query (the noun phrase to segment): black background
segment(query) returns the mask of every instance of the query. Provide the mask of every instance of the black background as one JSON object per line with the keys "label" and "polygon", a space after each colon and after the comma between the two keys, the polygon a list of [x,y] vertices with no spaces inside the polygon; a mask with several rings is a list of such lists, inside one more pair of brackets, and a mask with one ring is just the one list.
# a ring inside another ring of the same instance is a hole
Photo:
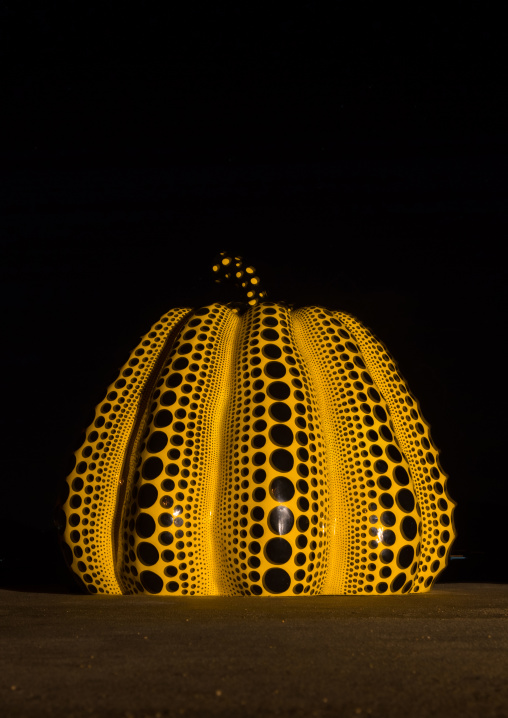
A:
{"label": "black background", "polygon": [[234,290],[214,285],[209,267],[222,248],[243,256],[257,268],[271,299],[348,310],[369,327],[390,349],[431,427],[457,508],[455,555],[442,580],[507,580],[503,550],[505,514],[505,278],[507,114],[503,26],[499,17],[458,3],[447,10],[422,6],[387,11],[386,5],[322,5],[299,2],[287,10],[270,3],[186,3],[184,7],[105,10],[102,3],[23,3],[2,4],[3,130],[1,137],[3,401],[0,571],[5,585],[44,588],[67,585],[52,528],[52,508],[70,456],[91,411],[141,335],[168,308],[237,299]]}

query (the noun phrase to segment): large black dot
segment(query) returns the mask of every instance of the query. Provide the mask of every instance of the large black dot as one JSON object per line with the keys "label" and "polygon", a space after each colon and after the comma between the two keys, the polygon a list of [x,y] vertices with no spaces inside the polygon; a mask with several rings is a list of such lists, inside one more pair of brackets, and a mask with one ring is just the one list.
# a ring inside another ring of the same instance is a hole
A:
{"label": "large black dot", "polygon": [[401,523],[401,530],[403,537],[407,540],[412,540],[416,537],[417,531],[417,524],[414,518],[410,516],[406,516]]}
{"label": "large black dot", "polygon": [[263,577],[263,585],[268,592],[275,594],[279,594],[284,592],[291,586],[291,579],[288,573],[284,570],[280,568],[271,568],[266,571]]}
{"label": "large black dot", "polygon": [[271,342],[276,341],[279,337],[279,336],[278,332],[273,329],[264,329],[261,333],[261,337],[265,340]]}
{"label": "large black dot", "polygon": [[269,513],[268,522],[269,526],[273,533],[280,535],[284,535],[290,532],[294,523],[294,517],[292,511],[285,506],[277,506]]}
{"label": "large black dot", "polygon": [[286,447],[291,445],[293,441],[293,433],[291,429],[285,424],[276,424],[271,427],[269,434],[270,438],[274,444],[282,447]]}
{"label": "large black dot", "polygon": [[265,555],[270,562],[276,564],[284,564],[289,560],[292,554],[292,548],[290,543],[285,538],[271,538],[265,546]]}
{"label": "large black dot", "polygon": [[149,458],[144,462],[142,470],[142,475],[145,479],[152,480],[158,477],[162,472],[164,467],[162,460],[158,457],[153,456]]}
{"label": "large black dot", "polygon": [[148,508],[153,505],[156,501],[158,496],[158,492],[156,487],[152,484],[144,484],[140,489],[137,497],[138,505],[142,508]]}
{"label": "large black dot", "polygon": [[142,571],[140,575],[140,580],[142,585],[148,592],[153,594],[160,593],[163,587],[163,581],[158,575],[151,571]]}
{"label": "large black dot", "polygon": [[270,361],[265,365],[264,370],[266,375],[271,378],[275,379],[279,379],[285,376],[286,372],[286,367],[281,362],[275,361]]}
{"label": "large black dot", "polygon": [[290,387],[284,382],[276,381],[269,384],[267,390],[269,396],[273,399],[280,401],[287,399],[290,395]]}
{"label": "large black dot", "polygon": [[382,533],[382,543],[386,546],[390,546],[394,544],[396,540],[396,538],[395,534],[392,530],[388,529],[384,529]]}
{"label": "large black dot", "polygon": [[155,414],[154,421],[154,426],[158,428],[163,428],[169,426],[173,420],[173,416],[170,410],[163,409],[159,411]]}
{"label": "large black dot", "polygon": [[170,406],[174,404],[176,400],[176,394],[174,391],[170,390],[163,393],[160,398],[160,404],[164,406]]}
{"label": "large black dot", "polygon": [[285,472],[289,472],[293,467],[294,463],[294,459],[291,453],[285,449],[276,449],[271,453],[270,458],[270,462],[273,468],[274,468],[278,471]]}
{"label": "large black dot", "polygon": [[406,580],[406,575],[403,573],[399,573],[393,580],[391,584],[390,588],[392,592],[395,592],[401,589],[404,584]]}
{"label": "large black dot", "polygon": [[409,474],[403,466],[399,465],[393,471],[393,478],[399,485],[404,486],[408,486],[410,479]]}
{"label": "large black dot", "polygon": [[262,352],[267,358],[272,359],[277,359],[282,355],[281,349],[276,345],[272,344],[268,344],[263,347]]}
{"label": "large black dot", "polygon": [[157,453],[163,450],[167,444],[168,440],[167,436],[164,432],[158,431],[154,431],[150,436],[147,443],[147,451],[151,453]]}
{"label": "large black dot", "polygon": [[182,375],[180,373],[176,372],[177,373],[173,373],[167,378],[165,383],[167,387],[176,387],[180,385],[183,379]]}
{"label": "large black dot", "polygon": [[400,452],[396,446],[392,444],[390,444],[385,447],[385,452],[388,457],[395,463],[400,463],[402,460],[402,456]]}
{"label": "large black dot", "polygon": [[373,467],[376,472],[380,474],[384,474],[387,471],[388,467],[387,463],[383,460],[380,459],[375,462],[374,463]]}
{"label": "large black dot", "polygon": [[290,419],[291,415],[291,408],[287,404],[280,402],[276,402],[271,405],[269,409],[270,416],[277,421],[286,422]]}
{"label": "large black dot", "polygon": [[147,538],[151,536],[154,532],[156,527],[155,522],[152,516],[146,513],[140,513],[136,520],[136,533],[142,538]]}
{"label": "large black dot", "polygon": [[388,549],[384,548],[380,553],[380,558],[383,563],[389,563],[393,560],[394,556],[392,549]]}
{"label": "large black dot", "polygon": [[415,505],[415,501],[413,493],[407,489],[402,489],[398,491],[396,497],[396,501],[399,507],[404,511],[408,513],[414,510]]}
{"label": "large black dot", "polygon": [[254,471],[253,477],[253,481],[258,484],[263,483],[266,477],[266,473],[265,470],[261,469],[256,469],[258,470]]}
{"label": "large black dot", "polygon": [[398,565],[402,568],[408,568],[412,564],[414,557],[414,550],[413,546],[409,545],[404,545],[400,550],[397,557],[397,561]]}
{"label": "large black dot", "polygon": [[394,502],[394,500],[392,496],[388,493],[384,493],[379,496],[379,501],[382,507],[389,509],[393,506]]}
{"label": "large black dot", "polygon": [[151,566],[157,563],[159,559],[159,553],[157,549],[153,544],[146,542],[141,542],[138,546],[136,552],[139,560],[145,565]]}
{"label": "large black dot", "polygon": [[387,420],[387,415],[385,411],[380,405],[376,404],[373,409],[374,416],[382,423],[385,423]]}
{"label": "large black dot", "polygon": [[293,496],[295,492],[293,483],[287,477],[277,477],[270,483],[270,493],[275,500],[279,502],[288,502]]}
{"label": "large black dot", "polygon": [[396,521],[396,518],[394,513],[390,511],[386,511],[381,514],[381,515],[380,519],[382,524],[385,526],[389,527],[395,525]]}

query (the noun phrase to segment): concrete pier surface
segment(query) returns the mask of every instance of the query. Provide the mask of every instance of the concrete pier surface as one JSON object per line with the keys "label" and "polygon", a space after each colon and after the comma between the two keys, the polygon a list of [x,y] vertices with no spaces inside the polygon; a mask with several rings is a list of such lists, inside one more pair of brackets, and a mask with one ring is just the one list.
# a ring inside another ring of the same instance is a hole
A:
{"label": "concrete pier surface", "polygon": [[171,716],[340,716],[386,718],[425,716],[508,717],[508,584],[437,584],[429,594],[404,596],[338,596],[279,598],[177,598],[134,596],[106,597],[58,593],[0,590],[0,714],[4,716],[109,716],[125,718],[165,718]]}

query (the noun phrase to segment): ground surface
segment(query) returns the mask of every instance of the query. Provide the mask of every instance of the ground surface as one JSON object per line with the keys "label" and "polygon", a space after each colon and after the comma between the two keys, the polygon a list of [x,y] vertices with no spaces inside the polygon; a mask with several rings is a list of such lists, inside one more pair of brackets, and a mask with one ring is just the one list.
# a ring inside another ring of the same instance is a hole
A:
{"label": "ground surface", "polygon": [[0,590],[0,713],[4,716],[119,716],[123,718],[164,718],[168,716],[377,716],[385,718],[424,716],[508,716],[508,585],[482,584],[438,584],[430,593],[419,596],[376,597],[220,598],[92,597],[68,594]]}

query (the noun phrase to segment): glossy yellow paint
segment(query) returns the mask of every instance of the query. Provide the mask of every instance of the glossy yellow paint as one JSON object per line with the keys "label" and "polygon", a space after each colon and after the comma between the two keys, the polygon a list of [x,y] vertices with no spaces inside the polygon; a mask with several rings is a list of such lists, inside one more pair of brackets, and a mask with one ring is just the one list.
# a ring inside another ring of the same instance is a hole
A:
{"label": "glossy yellow paint", "polygon": [[63,554],[79,582],[91,593],[140,593],[176,595],[279,595],[415,593],[427,591],[446,564],[454,536],[452,502],[426,422],[386,348],[354,316],[318,307],[294,309],[267,301],[252,267],[244,268],[240,258],[222,255],[214,267],[217,277],[233,280],[247,292],[247,306],[214,304],[198,309],[172,309],[141,340],[105,396],[78,452],[60,508]]}

